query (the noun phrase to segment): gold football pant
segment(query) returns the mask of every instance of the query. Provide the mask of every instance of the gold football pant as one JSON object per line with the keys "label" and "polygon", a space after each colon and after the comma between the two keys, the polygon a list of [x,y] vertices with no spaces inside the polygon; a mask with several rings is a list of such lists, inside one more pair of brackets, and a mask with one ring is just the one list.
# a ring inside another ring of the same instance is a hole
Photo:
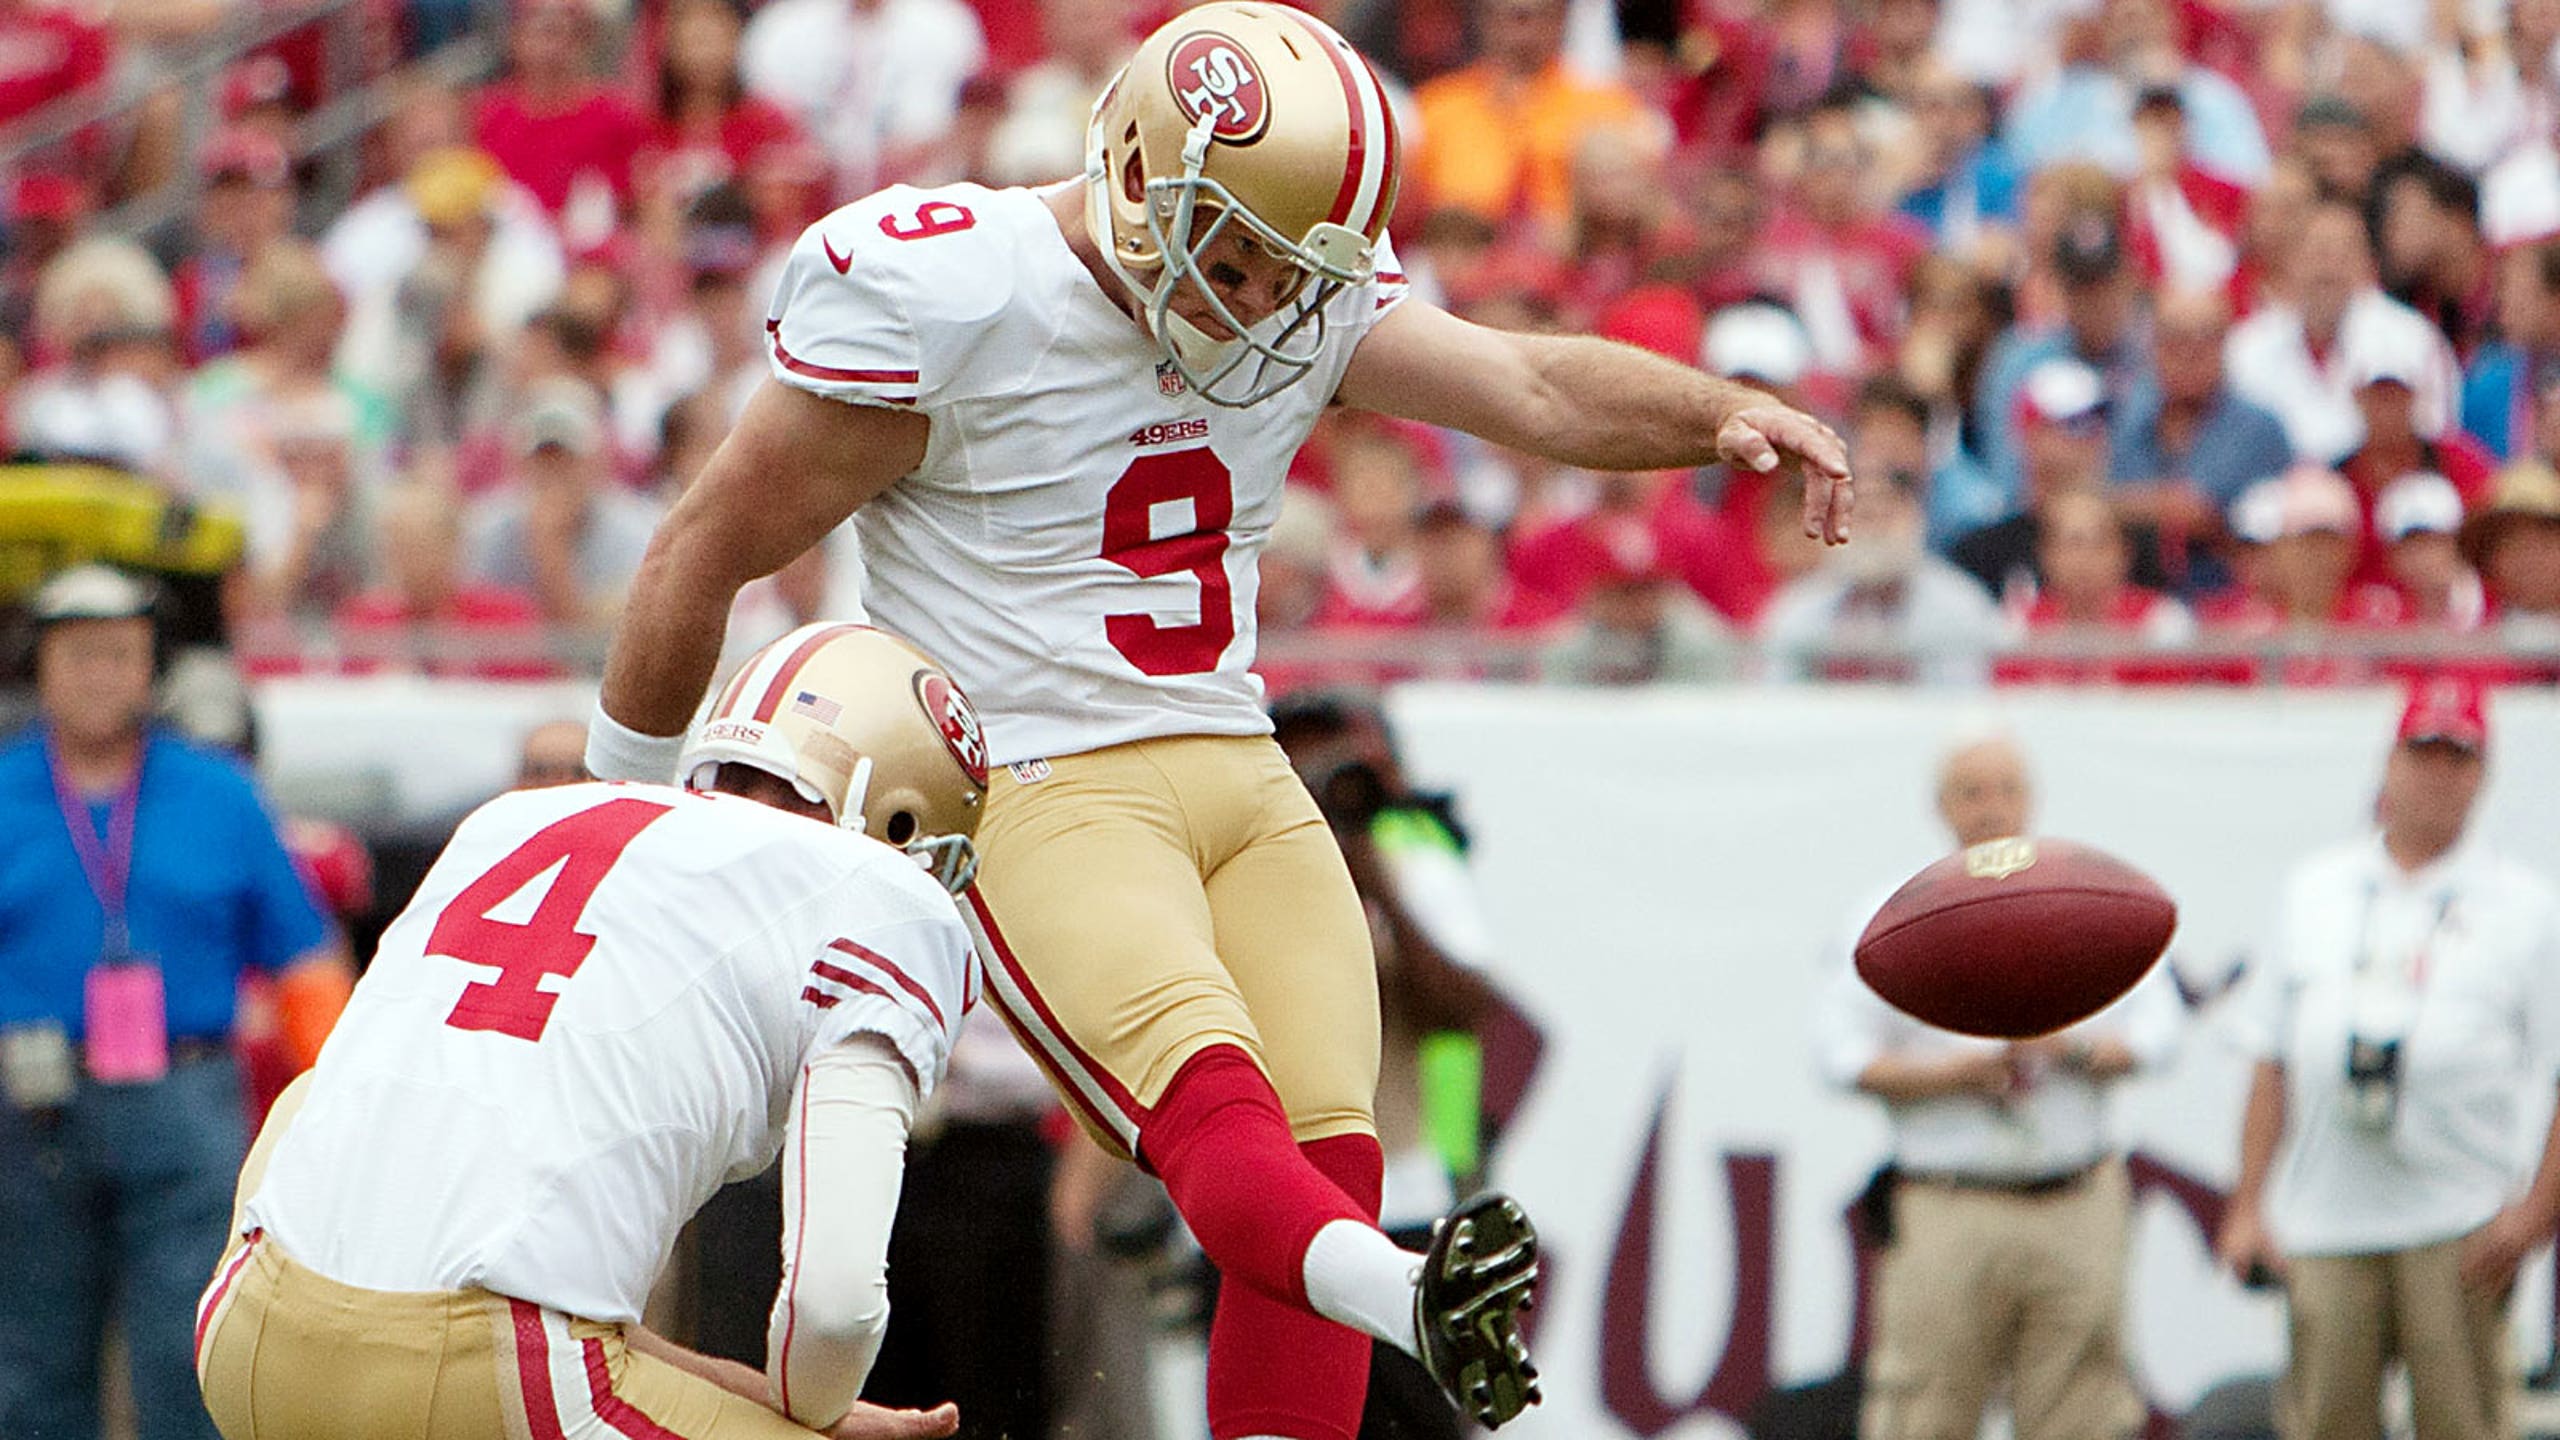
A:
{"label": "gold football pant", "polygon": [[1988,1400],[2005,1382],[2019,1440],[2105,1440],[2134,1434],[2145,1416],[2122,1352],[2121,1331],[2131,1207],[2129,1179],[2121,1162],[2110,1160],[2055,1192],[2023,1195],[1908,1179],[1898,1186],[1894,1201],[1894,1238],[1877,1278],[1876,1332],[1867,1367],[1860,1433],[1864,1440],[1973,1440]]}
{"label": "gold football pant", "polygon": [[2409,1373],[2416,1440],[2503,1440],[2514,1435],[2505,1293],[2466,1286],[2460,1276],[2460,1238],[2403,1251],[2353,1255],[2292,1257],[2288,1267],[2289,1363],[2278,1393],[2279,1430],[2295,1440],[2381,1440],[2383,1377],[2392,1359],[2399,1358]]}
{"label": "gold football pant", "polygon": [[996,1004],[1087,1128],[1108,1146],[1129,1155],[1148,1113],[1183,1064],[1209,1046],[1234,1045],[1252,1057],[1274,1085],[1298,1141],[1375,1132],[1372,1118],[1380,1039],[1376,975],[1366,917],[1329,828],[1277,745],[1267,737],[1189,737],[1147,740],[995,772],[976,839],[981,866],[967,905]]}

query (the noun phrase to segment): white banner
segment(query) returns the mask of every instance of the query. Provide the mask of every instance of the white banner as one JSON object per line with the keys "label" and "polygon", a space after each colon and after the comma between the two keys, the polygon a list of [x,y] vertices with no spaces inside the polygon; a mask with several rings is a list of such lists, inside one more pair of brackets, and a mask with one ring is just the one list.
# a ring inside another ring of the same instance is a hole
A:
{"label": "white banner", "polygon": [[[1949,848],[1933,812],[1933,768],[1949,737],[1995,718],[1983,698],[1889,691],[1579,692],[1423,686],[1397,692],[1390,707],[1414,782],[1453,789],[1474,832],[1476,873],[1499,939],[1498,979],[1544,1033],[1543,1057],[1494,1171],[1540,1224],[1551,1266],[1535,1339],[1548,1401],[1517,1425],[1520,1438],[1732,1434],[1764,1386],[1819,1380],[1850,1363],[1857,1291],[1843,1210],[1881,1154],[1883,1125],[1874,1103],[1825,1087],[1810,1061],[1810,1016],[1827,949],[1866,901]],[[2395,717],[2396,697],[2376,692],[2055,693],[2007,693],[1996,711],[2032,756],[2041,832],[2099,844],[2161,878],[2183,908],[2173,953],[2183,975],[2210,984],[2247,955],[2294,860],[2364,828]],[[2129,1337],[2141,1387],[2155,1408],[2175,1414],[2221,1378],[2276,1369],[2282,1353],[2280,1304],[2216,1276],[2201,1219],[2233,1172],[2245,1066],[2206,1012],[2171,1070],[2124,1087],[2120,1115],[2144,1177],[2133,1252]],[[2508,696],[2496,707],[2490,783],[2476,822],[2526,863],[2551,866],[2560,845],[2560,704],[2541,694]],[[2547,1267],[2537,1263],[2517,1302],[2519,1342],[2534,1357],[2548,1347],[2552,1304]]]}

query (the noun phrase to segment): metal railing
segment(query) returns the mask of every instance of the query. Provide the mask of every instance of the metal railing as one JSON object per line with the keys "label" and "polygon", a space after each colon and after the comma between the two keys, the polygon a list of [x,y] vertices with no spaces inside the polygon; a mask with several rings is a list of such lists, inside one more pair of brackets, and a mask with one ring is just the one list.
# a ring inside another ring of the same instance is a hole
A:
{"label": "metal railing", "polygon": [[[2551,684],[2560,680],[2560,645],[2517,644],[2493,634],[2331,631],[2258,636],[2206,632],[2179,646],[2146,645],[2117,631],[2094,627],[2042,632],[1982,653],[1986,675],[1999,682],[2100,686],[2288,686],[2369,683],[2428,669],[2464,667],[2513,683]],[[252,672],[309,674],[407,672],[499,678],[553,678],[598,673],[610,633],[589,627],[533,626],[498,631],[429,623],[388,632],[267,620],[234,629],[234,645]],[[1266,633],[1259,640],[1256,668],[1275,689],[1435,680],[1537,683],[1546,680],[1557,635],[1448,630]],[[1904,684],[1945,654],[1842,637],[1817,651],[1786,657],[1820,679]],[[1724,684],[1772,679],[1779,668],[1766,650],[1737,637]]]}
{"label": "metal railing", "polygon": [[457,88],[486,78],[499,68],[506,0],[474,0],[483,20],[469,33],[379,81],[360,74],[369,0],[295,0],[291,4],[245,10],[161,65],[126,68],[100,85],[56,101],[0,130],[0,174],[19,173],[94,127],[121,125],[156,95],[174,88],[182,99],[177,165],[150,191],[125,197],[97,218],[98,228],[148,241],[191,214],[204,185],[193,159],[221,125],[221,78],[233,64],[308,27],[322,27],[320,89],[326,102],[300,120],[286,149],[296,165],[317,169],[305,201],[313,214],[330,214],[351,198],[361,179],[356,143],[389,113],[398,87],[382,81],[414,75]]}

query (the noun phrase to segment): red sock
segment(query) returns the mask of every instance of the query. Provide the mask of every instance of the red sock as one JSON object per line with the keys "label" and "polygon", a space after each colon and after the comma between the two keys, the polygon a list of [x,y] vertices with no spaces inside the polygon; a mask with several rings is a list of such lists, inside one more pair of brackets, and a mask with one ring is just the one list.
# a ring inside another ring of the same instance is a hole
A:
{"label": "red sock", "polygon": [[1365,1209],[1296,1146],[1279,1099],[1266,1078],[1241,1049],[1220,1044],[1188,1060],[1149,1114],[1139,1137],[1140,1154],[1159,1177],[1203,1250],[1226,1278],[1305,1311],[1303,1256],[1317,1230],[1335,1219],[1371,1220],[1383,1161],[1370,1162]]}
{"label": "red sock", "polygon": [[[1372,1343],[1368,1336],[1241,1284],[1222,1286],[1209,1337],[1206,1406],[1212,1440],[1271,1435],[1296,1440],[1354,1440],[1364,1408]],[[1308,1142],[1299,1150],[1315,1168],[1339,1184],[1369,1215],[1375,1215],[1383,1168],[1382,1150],[1371,1136],[1349,1135]]]}

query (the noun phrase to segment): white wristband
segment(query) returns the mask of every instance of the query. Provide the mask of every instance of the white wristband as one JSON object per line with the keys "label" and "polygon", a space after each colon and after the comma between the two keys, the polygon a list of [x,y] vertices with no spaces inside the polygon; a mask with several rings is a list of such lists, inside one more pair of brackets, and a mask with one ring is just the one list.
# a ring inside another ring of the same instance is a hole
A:
{"label": "white wristband", "polygon": [[590,719],[585,754],[586,769],[598,779],[674,783],[686,736],[650,736],[623,725],[605,711],[599,699]]}

